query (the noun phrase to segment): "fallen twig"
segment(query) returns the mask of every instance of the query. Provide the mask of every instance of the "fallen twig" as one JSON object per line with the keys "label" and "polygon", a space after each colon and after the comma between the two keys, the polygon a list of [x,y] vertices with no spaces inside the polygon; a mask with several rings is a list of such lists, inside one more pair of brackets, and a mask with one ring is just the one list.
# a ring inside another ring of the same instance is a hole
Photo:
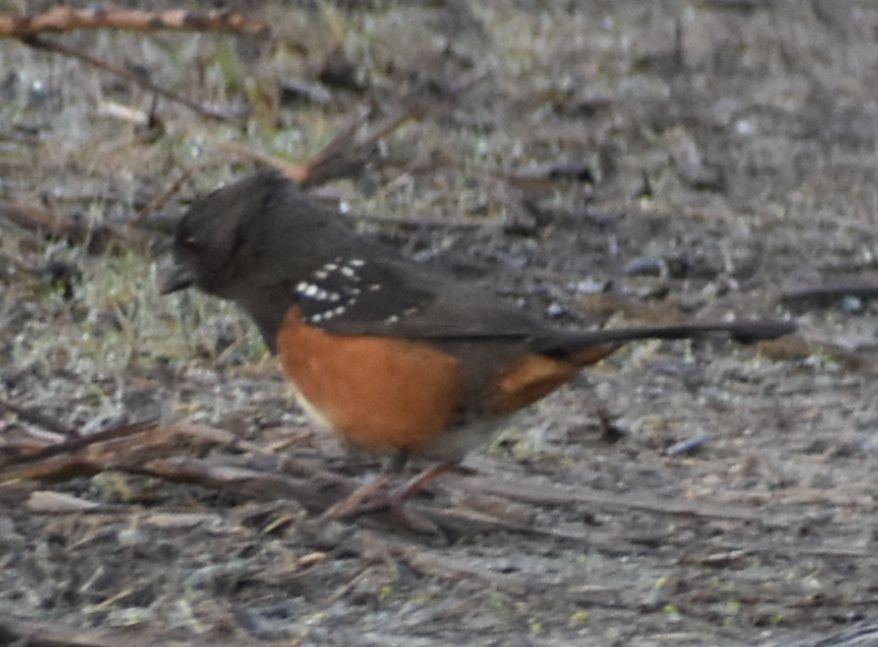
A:
{"label": "fallen twig", "polygon": [[36,490],[31,493],[25,504],[28,510],[35,513],[51,514],[86,513],[102,513],[127,510],[127,506],[102,504],[62,492],[43,490]]}
{"label": "fallen twig", "polygon": [[76,438],[80,436],[78,431],[65,425],[60,421],[44,413],[20,406],[6,400],[0,398],[0,409],[7,409],[23,420],[70,438]]}
{"label": "fallen twig", "polygon": [[325,509],[338,498],[355,489],[354,481],[341,476],[320,479],[310,475],[305,478],[298,478],[277,473],[220,464],[201,459],[176,456],[170,458],[154,459],[136,467],[135,471],[175,482],[190,483],[209,488],[242,492],[250,496],[266,499],[296,499],[307,509],[314,511]]}
{"label": "fallen twig", "polygon": [[855,297],[861,299],[871,299],[878,298],[878,280],[849,279],[813,286],[800,287],[784,291],[781,297],[782,302],[786,304],[793,304],[807,302],[815,302],[819,304],[825,304],[844,297]]}
{"label": "fallen twig", "polygon": [[114,75],[145,88],[167,99],[185,106],[205,117],[217,120],[231,122],[237,120],[227,115],[202,106],[174,92],[159,86],[143,76],[124,68],[107,62],[72,48],[53,41],[50,41],[38,36],[27,36],[21,41],[34,48],[61,54],[74,58],[94,68]]}
{"label": "fallen twig", "polygon": [[14,202],[0,202],[0,218],[4,218],[28,230],[44,231],[53,236],[59,236],[78,244],[86,243],[92,248],[99,250],[104,249],[111,241],[127,247],[143,247],[147,238],[139,232],[126,228],[105,224],[93,225],[80,218],[73,218],[57,214],[42,208],[33,207]]}
{"label": "fallen twig", "polygon": [[524,595],[543,583],[536,581],[530,576],[498,572],[476,565],[470,560],[457,558],[420,546],[392,540],[385,536],[378,537],[370,533],[363,532],[361,539],[364,543],[374,542],[379,546],[389,551],[392,556],[403,561],[415,570],[426,576],[457,581],[462,578],[472,578],[480,580],[494,587],[515,595]]}
{"label": "fallen twig", "polygon": [[874,356],[861,350],[846,348],[838,344],[826,341],[812,340],[797,334],[758,344],[759,354],[775,360],[786,361],[804,359],[813,355],[820,355],[831,358],[847,368],[852,370],[863,371],[871,371],[878,368],[878,364]]}
{"label": "fallen twig", "polygon": [[113,637],[103,631],[88,629],[80,629],[59,624],[14,616],[9,614],[0,614],[0,643],[12,645],[27,645],[35,647],[58,647],[65,645],[72,647],[121,647],[131,642],[132,635]]}
{"label": "fallen twig", "polygon": [[268,26],[262,21],[248,18],[237,12],[226,10],[216,10],[203,13],[197,13],[179,9],[156,11],[102,7],[79,9],[67,6],[56,6],[37,14],[25,15],[0,15],[0,36],[26,38],[46,31],[63,32],[79,29],[113,29],[135,31],[171,30],[209,32],[227,32],[262,38],[268,31]]}
{"label": "fallen twig", "polygon": [[165,192],[153,199],[140,210],[128,224],[130,228],[138,226],[146,216],[162,207],[181,187],[193,174],[195,167],[189,167],[184,169],[180,176],[168,188]]}
{"label": "fallen twig", "polygon": [[757,522],[763,517],[756,511],[738,506],[701,502],[677,501],[664,501],[643,497],[635,497],[594,491],[586,488],[571,488],[528,479],[504,480],[478,477],[460,479],[456,482],[469,491],[494,494],[516,500],[547,505],[581,503],[609,508],[634,510],[662,514]]}
{"label": "fallen twig", "polygon": [[[524,596],[541,590],[546,591],[570,586],[569,584],[544,579],[532,572],[507,573],[481,566],[469,559],[462,559],[418,544],[408,543],[389,537],[385,534],[379,535],[371,531],[358,529],[345,541],[345,547],[354,551],[365,561],[373,561],[391,558],[405,562],[412,569],[425,576],[455,582],[465,579],[480,580],[491,587],[516,596]],[[591,591],[589,605],[607,608],[627,608],[622,601],[622,591],[615,589],[602,587]]]}
{"label": "fallen twig", "polygon": [[[26,645],[30,647],[126,647],[132,645],[165,645],[169,647],[204,647],[207,643],[188,639],[184,642],[165,640],[161,636],[151,635],[140,625],[124,629],[104,630],[76,628],[58,623],[28,618],[0,612],[0,644],[13,645]],[[215,647],[220,644],[212,640],[209,644]]]}
{"label": "fallen twig", "polygon": [[350,176],[360,171],[374,156],[374,148],[378,142],[410,121],[421,118],[425,113],[424,109],[415,105],[411,105],[395,118],[373,132],[365,135],[359,140],[355,140],[365,121],[367,113],[355,120],[329,143],[305,165],[305,176],[299,183],[305,188],[321,185],[330,180]]}
{"label": "fallen twig", "polygon": [[62,480],[109,470],[121,470],[137,472],[144,463],[177,452],[190,451],[194,448],[217,444],[231,443],[234,437],[229,432],[186,424],[161,426],[151,421],[117,427],[62,443],[48,446],[43,450],[30,455],[9,460],[0,471],[0,484],[23,480]]}
{"label": "fallen twig", "polygon": [[[39,450],[23,456],[16,457],[2,464],[2,468],[17,465],[31,465],[48,458],[62,454],[76,452],[92,444],[139,433],[155,426],[153,420],[126,425],[122,425],[101,431],[84,437],[79,435],[64,442],[49,444]],[[0,470],[0,481],[3,481],[2,472]]]}
{"label": "fallen twig", "polygon": [[231,142],[222,142],[217,145],[222,148],[258,161],[277,170],[304,188],[312,188],[323,184],[331,180],[350,176],[360,171],[374,156],[374,148],[377,142],[399,128],[410,120],[419,118],[422,113],[420,109],[412,107],[373,132],[368,134],[357,140],[356,136],[365,125],[368,111],[358,116],[308,161],[298,163],[289,161]]}
{"label": "fallen twig", "polygon": [[[836,544],[812,545],[799,545],[792,543],[780,542],[776,543],[752,542],[745,544],[736,544],[725,542],[709,543],[709,548],[713,550],[721,550],[725,554],[758,555],[773,555],[793,559],[798,556],[857,559],[867,559],[874,556],[874,552],[868,547],[860,547]],[[703,563],[711,558],[690,558],[681,561],[691,561]]]}

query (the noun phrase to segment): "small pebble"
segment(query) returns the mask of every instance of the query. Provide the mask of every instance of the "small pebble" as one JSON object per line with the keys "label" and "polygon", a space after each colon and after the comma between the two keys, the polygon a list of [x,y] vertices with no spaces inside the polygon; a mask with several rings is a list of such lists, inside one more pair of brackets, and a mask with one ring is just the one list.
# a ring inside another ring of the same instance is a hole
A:
{"label": "small pebble", "polygon": [[864,303],[862,299],[855,296],[849,295],[842,298],[841,305],[842,310],[849,314],[861,314],[864,309]]}
{"label": "small pebble", "polygon": [[136,529],[130,528],[120,530],[117,534],[117,541],[120,546],[127,547],[134,547],[144,542],[144,533]]}
{"label": "small pebble", "polygon": [[668,456],[690,455],[699,451],[704,445],[710,441],[710,437],[705,435],[701,435],[678,442],[667,448],[664,453]]}
{"label": "small pebble", "polygon": [[628,275],[633,276],[659,276],[667,271],[664,259],[653,257],[642,257],[632,261],[624,268],[624,272]]}
{"label": "small pebble", "polygon": [[568,309],[563,305],[555,302],[551,304],[547,307],[546,312],[547,316],[551,318],[555,318],[560,317],[568,313]]}
{"label": "small pebble", "polygon": [[582,294],[597,294],[605,292],[607,289],[607,281],[596,281],[587,279],[576,282],[573,287],[576,292]]}

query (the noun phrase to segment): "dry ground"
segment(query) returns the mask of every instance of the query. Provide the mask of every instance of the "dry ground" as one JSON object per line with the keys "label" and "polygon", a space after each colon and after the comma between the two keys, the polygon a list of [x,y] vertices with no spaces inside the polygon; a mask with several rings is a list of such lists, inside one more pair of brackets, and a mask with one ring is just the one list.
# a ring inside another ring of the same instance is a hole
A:
{"label": "dry ground", "polygon": [[[386,137],[362,171],[314,190],[362,219],[362,228],[565,323],[613,326],[733,313],[795,318],[802,330],[797,340],[750,349],[720,341],[634,345],[513,421],[496,444],[468,458],[465,472],[438,482],[418,506],[446,515],[442,536],[418,536],[381,517],[326,525],[317,520],[320,506],[278,487],[244,487],[231,476],[193,485],[114,469],[49,483],[17,481],[0,486],[0,641],[50,645],[49,633],[77,630],[81,644],[365,644],[809,645],[878,615],[875,482],[878,388],[874,378],[878,309],[857,297],[782,305],[782,290],[850,277],[875,278],[878,5],[869,1],[708,1],[446,2],[250,2],[245,10],[269,19],[278,42],[189,34],[73,33],[52,38],[149,74],[154,81],[204,105],[249,117],[244,127],[209,120],[167,100],[156,105],[164,130],[147,130],[106,114],[109,102],[149,111],[152,94],[56,54],[35,51],[13,40],[0,41],[0,192],[8,198],[95,223],[125,223],[190,167],[193,176],[141,226],[157,243],[123,247],[79,244],[0,223],[0,397],[86,432],[159,415],[166,422],[186,420],[235,434],[208,449],[176,448],[175,459],[293,478],[304,468],[364,479],[376,463],[348,456],[331,439],[312,435],[249,324],[231,307],[198,295],[160,299],[153,282],[162,229],[198,194],[252,170],[252,161],[227,144],[297,160],[306,160],[370,104],[369,127],[379,128],[415,102],[425,115]],[[11,461],[17,446],[59,438],[8,410],[0,420],[0,448]],[[693,451],[666,451],[680,441],[693,441]]]}

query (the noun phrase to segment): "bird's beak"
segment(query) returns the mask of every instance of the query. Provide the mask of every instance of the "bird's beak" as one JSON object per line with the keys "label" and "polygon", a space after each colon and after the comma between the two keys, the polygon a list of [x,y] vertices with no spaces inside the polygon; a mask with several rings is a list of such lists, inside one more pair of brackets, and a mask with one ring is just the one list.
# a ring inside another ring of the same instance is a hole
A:
{"label": "bird's beak", "polygon": [[179,263],[175,263],[161,271],[159,279],[159,288],[160,294],[164,295],[190,287],[195,281],[196,276],[192,270],[188,267]]}

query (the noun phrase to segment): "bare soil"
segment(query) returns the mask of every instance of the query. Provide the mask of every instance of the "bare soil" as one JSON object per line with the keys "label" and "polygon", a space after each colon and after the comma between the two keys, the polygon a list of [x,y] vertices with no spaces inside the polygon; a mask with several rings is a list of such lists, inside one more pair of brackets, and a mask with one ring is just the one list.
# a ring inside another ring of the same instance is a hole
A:
{"label": "bare soil", "polygon": [[[86,434],[151,417],[228,432],[228,437],[174,446],[168,469],[201,466],[184,484],[124,466],[0,484],[0,643],[32,644],[607,645],[817,645],[878,643],[868,622],[878,616],[876,464],[878,449],[878,308],[865,297],[783,300],[793,289],[842,281],[877,284],[878,4],[871,2],[706,0],[464,3],[445,2],[248,2],[242,10],[268,19],[277,41],[184,33],[77,32],[47,37],[133,69],[205,106],[247,118],[244,126],[214,121],[72,59],[0,41],[0,189],[4,197],[93,224],[123,226],[191,167],[192,177],[138,227],[152,242],[125,246],[46,235],[0,220],[0,398]],[[243,149],[305,161],[370,106],[367,129],[377,129],[415,105],[422,115],[381,140],[365,169],[312,190],[376,235],[567,325],[617,326],[736,316],[793,318],[801,329],[795,338],[748,348],[720,340],[634,344],[511,421],[501,437],[437,483],[414,506],[439,525],[438,534],[414,533],[386,515],[328,524],[318,516],[337,493],[307,478],[316,498],[293,496],[295,478],[318,473],[350,483],[371,478],[379,464],[311,431],[250,324],[232,306],[194,294],[160,298],[154,285],[168,226],[192,198],[255,168]],[[20,464],[22,450],[64,440],[64,434],[8,410],[0,418],[0,472]],[[153,104],[162,129],[135,125],[110,113],[115,105],[148,112]]]}

